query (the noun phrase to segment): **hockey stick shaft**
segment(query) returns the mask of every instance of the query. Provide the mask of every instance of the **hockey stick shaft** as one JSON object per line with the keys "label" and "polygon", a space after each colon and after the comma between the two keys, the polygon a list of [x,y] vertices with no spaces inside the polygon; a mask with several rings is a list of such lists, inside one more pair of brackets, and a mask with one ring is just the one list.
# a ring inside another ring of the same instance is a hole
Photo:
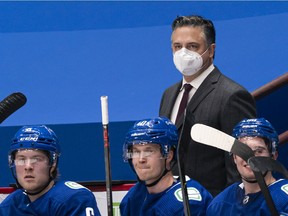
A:
{"label": "hockey stick shaft", "polygon": [[113,207],[112,190],[111,175],[110,156],[110,152],[109,133],[108,126],[109,122],[108,115],[108,97],[106,96],[101,96],[101,100],[102,120],[103,132],[104,148],[105,168],[106,186],[107,206],[107,208],[108,216],[112,216],[113,214]]}
{"label": "hockey stick shaft", "polygon": [[20,108],[27,102],[27,98],[26,97],[23,93],[17,92],[18,93],[13,93],[0,102],[0,123],[1,123],[6,119],[13,113]]}
{"label": "hockey stick shaft", "polygon": [[190,114],[185,112],[183,126],[182,130],[180,134],[179,139],[177,150],[177,152],[178,164],[177,162],[181,186],[182,195],[183,199],[183,204],[184,212],[185,216],[191,216],[187,187],[185,172],[187,163],[186,165],[185,162],[184,157],[186,154],[186,143],[189,143],[190,139],[190,125],[193,123],[191,122],[193,118],[188,115]]}
{"label": "hockey stick shaft", "polygon": [[269,209],[272,216],[279,216],[279,213],[278,213],[274,202],[268,188],[264,178],[261,172],[256,171],[252,170],[259,185],[262,193],[265,199]]}
{"label": "hockey stick shaft", "polygon": [[181,186],[183,201],[184,212],[185,216],[189,216],[191,215],[190,213],[189,202],[187,190],[187,186],[185,177],[185,173],[183,173],[183,165],[182,167],[180,160],[178,163],[179,174]]}

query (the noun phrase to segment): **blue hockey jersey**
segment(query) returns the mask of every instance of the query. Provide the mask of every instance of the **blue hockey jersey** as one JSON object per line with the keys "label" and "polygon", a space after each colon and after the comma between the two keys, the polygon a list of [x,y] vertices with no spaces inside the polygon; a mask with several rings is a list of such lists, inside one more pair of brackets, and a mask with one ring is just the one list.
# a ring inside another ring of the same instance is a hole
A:
{"label": "blue hockey jersey", "polygon": [[[210,204],[207,210],[207,216],[225,215],[250,216],[260,216],[271,215],[270,211],[267,205],[264,197],[261,191],[256,193],[246,195],[243,187],[243,183],[234,183],[234,184],[225,189],[222,193],[218,194]],[[276,208],[280,215],[288,215],[288,181],[281,179],[272,184],[268,187],[273,200],[275,204]]]}
{"label": "blue hockey jersey", "polygon": [[5,200],[0,204],[0,215],[3,216],[25,216],[29,215],[38,216],[96,216],[100,215],[97,205],[95,197],[91,191],[81,185],[74,182],[68,181],[60,181],[55,184],[50,190],[40,197],[33,202],[30,202],[29,197],[22,191],[24,190],[19,189],[7,196]]}
{"label": "blue hockey jersey", "polygon": [[[156,194],[149,194],[146,187],[143,183],[139,182],[134,185],[128,192],[121,202],[120,207],[121,216],[151,216],[155,215],[160,216],[183,216],[184,214],[183,200],[182,197],[181,185],[179,181],[178,181],[163,192]],[[187,192],[188,192],[191,215],[195,216],[206,215],[206,209],[211,201],[212,200],[212,196],[205,188],[195,181],[191,179],[187,181]]]}

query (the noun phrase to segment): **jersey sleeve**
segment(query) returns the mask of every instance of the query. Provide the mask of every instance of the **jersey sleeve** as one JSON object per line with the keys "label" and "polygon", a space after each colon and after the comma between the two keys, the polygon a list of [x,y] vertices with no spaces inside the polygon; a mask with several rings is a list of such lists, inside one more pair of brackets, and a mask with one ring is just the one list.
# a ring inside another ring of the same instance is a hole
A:
{"label": "jersey sleeve", "polygon": [[51,207],[53,210],[53,215],[62,216],[99,216],[100,214],[94,194],[87,188],[75,182],[69,181],[61,182],[56,184],[54,188],[50,191],[49,196],[45,199],[53,200],[51,203]]}
{"label": "jersey sleeve", "polygon": [[97,205],[95,197],[92,192],[86,189],[81,189],[81,191],[78,191],[71,196],[69,198],[58,210],[59,212],[59,216],[64,216],[62,215],[71,216],[100,216],[100,213],[98,208]]}

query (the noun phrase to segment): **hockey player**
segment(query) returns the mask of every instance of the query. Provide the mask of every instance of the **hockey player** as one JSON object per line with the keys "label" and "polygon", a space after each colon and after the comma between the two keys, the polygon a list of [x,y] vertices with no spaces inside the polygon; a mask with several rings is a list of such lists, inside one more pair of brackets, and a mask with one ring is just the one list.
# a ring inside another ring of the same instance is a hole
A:
{"label": "hockey player", "polygon": [[60,154],[60,148],[58,140],[55,133],[49,128],[43,125],[39,126],[24,126],[16,133],[12,141],[8,155],[9,159],[9,165],[19,188],[7,197],[0,205],[0,215],[17,215],[66,216],[89,216],[100,215],[95,198],[92,192],[88,189],[75,182],[69,181],[56,181],[58,173],[57,167]]}
{"label": "hockey player", "polygon": [[[245,161],[241,158],[233,154],[234,161],[242,178],[242,182],[235,183],[227,188],[217,196],[216,196],[207,209],[207,216],[224,215],[249,215],[258,216],[271,215],[268,206],[253,172]],[[259,118],[257,119],[246,119],[237,124],[234,128],[233,132],[233,136],[243,143],[247,144],[253,151],[256,156],[267,157],[271,157],[276,160],[277,156],[278,134],[270,123],[265,118]],[[275,180],[270,170],[264,174],[264,178],[276,207],[277,210],[280,215],[288,215],[288,181],[284,179]]]}
{"label": "hockey player", "polygon": [[[135,171],[139,180],[128,192],[120,204],[120,211],[122,216],[146,216],[150,215],[167,216],[171,216],[184,215],[184,210],[181,187],[180,181],[172,176],[171,168],[176,161],[176,152],[178,140],[177,129],[175,125],[170,120],[165,117],[159,117],[152,119],[147,119],[136,122],[132,128],[128,131],[123,148],[123,156],[125,161],[128,161],[133,171]],[[192,215],[205,215],[206,209],[212,198],[212,195],[196,181],[189,179],[187,181],[187,190],[188,190],[190,210]]]}

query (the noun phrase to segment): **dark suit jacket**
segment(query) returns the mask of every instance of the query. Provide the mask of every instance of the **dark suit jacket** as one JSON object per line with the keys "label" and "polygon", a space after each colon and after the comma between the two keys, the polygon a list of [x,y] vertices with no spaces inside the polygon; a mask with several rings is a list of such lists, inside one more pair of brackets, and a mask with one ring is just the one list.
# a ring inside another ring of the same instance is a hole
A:
{"label": "dark suit jacket", "polygon": [[[227,186],[240,179],[239,175],[237,171],[231,156],[223,151],[215,148],[194,142],[190,136],[190,129],[194,123],[201,123],[213,127],[231,135],[234,126],[244,118],[256,118],[256,113],[255,102],[251,94],[241,86],[224,75],[216,67],[202,83],[188,104],[186,110],[187,121],[185,121],[185,127],[189,128],[183,135],[185,142],[180,145],[185,147],[185,151],[180,151],[180,159],[185,164],[184,171],[189,177],[198,181],[211,192],[214,196],[223,190]],[[165,90],[162,97],[160,107],[160,116],[171,117],[171,113],[176,99],[182,84],[182,80]],[[184,115],[177,127],[180,133],[183,126]],[[173,170],[173,174],[178,174],[176,165]]]}

